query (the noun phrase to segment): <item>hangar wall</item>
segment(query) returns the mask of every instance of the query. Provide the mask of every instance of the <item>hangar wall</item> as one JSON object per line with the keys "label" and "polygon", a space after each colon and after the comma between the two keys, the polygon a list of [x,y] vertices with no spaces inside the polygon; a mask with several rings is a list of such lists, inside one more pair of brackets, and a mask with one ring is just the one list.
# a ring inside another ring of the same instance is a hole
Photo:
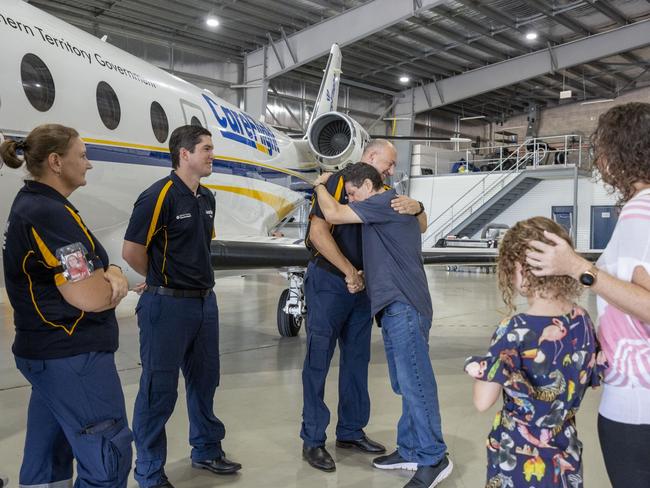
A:
{"label": "hangar wall", "polygon": [[[540,137],[561,134],[577,133],[589,136],[597,125],[598,117],[612,107],[618,105],[631,102],[643,102],[650,103],[650,86],[637,90],[631,91],[620,96],[611,102],[583,105],[579,102],[541,110],[539,131]],[[509,131],[517,134],[522,142],[526,132],[526,115],[520,115],[509,119],[501,126],[495,125],[495,132],[510,127],[518,127]]]}
{"label": "hangar wall", "polygon": [[[410,196],[423,202],[430,222],[448,209],[459,197],[485,177],[487,187],[501,175],[457,174],[453,175],[414,177],[410,184]],[[496,218],[495,222],[506,224],[511,226],[518,221],[539,215],[551,218],[552,206],[573,206],[573,178],[546,180],[541,182]],[[578,188],[577,248],[587,250],[590,246],[590,207],[597,205],[615,205],[617,200],[615,195],[609,195],[601,182],[586,178],[580,178]],[[425,247],[431,247],[436,243],[430,240],[425,243]],[[471,237],[478,238],[479,234]]]}

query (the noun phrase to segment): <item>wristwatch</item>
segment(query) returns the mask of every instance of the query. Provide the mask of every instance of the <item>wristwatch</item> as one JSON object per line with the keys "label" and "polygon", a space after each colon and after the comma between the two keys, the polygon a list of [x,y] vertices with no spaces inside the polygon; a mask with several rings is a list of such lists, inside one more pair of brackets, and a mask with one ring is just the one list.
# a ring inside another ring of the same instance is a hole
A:
{"label": "wristwatch", "polygon": [[587,288],[592,287],[596,283],[598,272],[598,268],[592,265],[590,269],[585,271],[579,275],[579,281],[583,286]]}
{"label": "wristwatch", "polygon": [[420,201],[418,201],[418,202],[420,206],[420,210],[416,213],[413,215],[416,217],[422,214],[425,210],[423,203]]}

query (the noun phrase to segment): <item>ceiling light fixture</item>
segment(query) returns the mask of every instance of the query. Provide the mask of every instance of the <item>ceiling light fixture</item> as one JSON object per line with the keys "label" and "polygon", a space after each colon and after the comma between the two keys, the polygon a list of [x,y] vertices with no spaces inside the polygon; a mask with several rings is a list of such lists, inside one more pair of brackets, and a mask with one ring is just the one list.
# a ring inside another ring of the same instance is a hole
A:
{"label": "ceiling light fixture", "polygon": [[404,75],[400,77],[399,80],[402,83],[408,83],[410,81],[410,77]]}
{"label": "ceiling light fixture", "polygon": [[585,101],[581,102],[581,105],[585,105],[602,103],[611,102],[615,100],[613,98],[609,98],[607,99],[598,99]]}
{"label": "ceiling light fixture", "polygon": [[469,120],[483,119],[487,117],[484,115],[479,115],[477,116],[472,116],[462,117],[458,120],[464,121]]}
{"label": "ceiling light fixture", "polygon": [[473,140],[469,138],[461,137],[450,137],[449,141],[452,142],[473,142]]}
{"label": "ceiling light fixture", "polygon": [[206,24],[210,27],[214,27],[212,28],[219,26],[219,21],[216,17],[212,16],[208,16],[206,20]]}
{"label": "ceiling light fixture", "polygon": [[526,39],[531,41],[537,39],[538,35],[537,33],[533,31],[530,31],[524,35]]}

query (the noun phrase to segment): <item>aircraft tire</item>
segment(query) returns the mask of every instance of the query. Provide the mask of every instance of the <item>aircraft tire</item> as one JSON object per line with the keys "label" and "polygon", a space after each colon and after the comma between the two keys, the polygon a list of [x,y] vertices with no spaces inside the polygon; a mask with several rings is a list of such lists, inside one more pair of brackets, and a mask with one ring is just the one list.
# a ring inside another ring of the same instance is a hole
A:
{"label": "aircraft tire", "polygon": [[286,314],[283,309],[289,296],[290,290],[286,288],[281,294],[278,302],[277,311],[277,325],[280,336],[285,337],[293,337],[297,336],[301,328],[303,322],[302,318],[297,318],[290,314]]}

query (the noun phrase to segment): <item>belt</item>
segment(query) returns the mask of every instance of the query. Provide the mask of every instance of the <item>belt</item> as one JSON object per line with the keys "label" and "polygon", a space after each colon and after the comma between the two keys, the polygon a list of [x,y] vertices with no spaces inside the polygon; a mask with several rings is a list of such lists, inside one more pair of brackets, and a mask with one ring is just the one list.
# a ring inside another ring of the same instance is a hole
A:
{"label": "belt", "polygon": [[202,289],[188,290],[168,288],[160,286],[146,286],[145,292],[151,293],[155,295],[170,296],[178,298],[203,298],[208,296],[212,291],[212,289]]}
{"label": "belt", "polygon": [[345,274],[343,273],[337,268],[324,258],[318,257],[311,259],[315,266],[316,266],[340,277],[345,278]]}

